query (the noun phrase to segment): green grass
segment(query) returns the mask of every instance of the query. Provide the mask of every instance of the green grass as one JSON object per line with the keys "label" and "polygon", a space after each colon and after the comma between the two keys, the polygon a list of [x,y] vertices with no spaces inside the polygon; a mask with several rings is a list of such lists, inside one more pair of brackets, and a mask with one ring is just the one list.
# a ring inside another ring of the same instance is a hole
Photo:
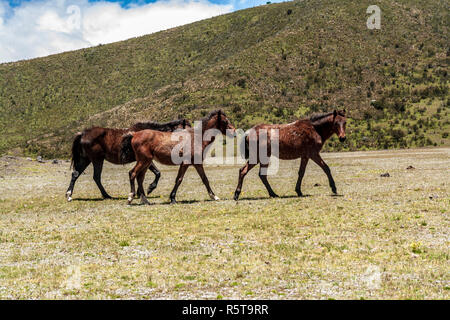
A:
{"label": "green grass", "polygon": [[368,1],[333,0],[329,1],[312,0],[268,5],[244,10],[126,41],[25,61],[0,65],[0,153],[39,154],[49,157],[68,156],[74,133],[91,125],[127,126],[133,122],[145,120],[167,120],[182,116],[195,120],[214,108],[222,107],[239,127],[247,128],[259,122],[287,122],[314,112],[331,109],[335,106],[346,107],[352,119],[348,130],[355,137],[343,146],[333,139],[327,150],[358,150],[450,145],[450,137],[448,85],[448,11],[446,1],[404,0],[382,0],[377,2],[382,11],[382,30],[367,30],[366,25]]}
{"label": "green grass", "polygon": [[[211,202],[194,169],[189,169],[178,192],[178,205],[169,205],[169,194],[176,176],[177,168],[161,166],[162,176],[159,186],[149,198],[152,206],[126,205],[128,192],[128,167],[105,165],[103,179],[105,187],[117,199],[99,201],[100,194],[92,179],[92,167],[78,179],[71,204],[65,201],[64,194],[70,179],[69,163],[39,163],[22,159],[0,158],[0,298],[115,299],[119,298],[146,299],[167,298],[250,299],[448,299],[450,285],[448,239],[450,201],[449,148],[435,148],[372,152],[324,153],[323,158],[330,165],[340,196],[332,196],[324,173],[313,162],[308,165],[302,188],[305,197],[297,198],[294,191],[299,161],[281,161],[280,173],[268,179],[281,198],[269,199],[255,168],[247,175],[239,203],[231,200],[237,182],[238,166],[208,166],[206,171],[213,189],[222,200]],[[146,177],[146,186],[154,177],[149,173]],[[389,171],[391,178],[379,177]],[[410,165],[415,166],[414,170],[405,170]]]}

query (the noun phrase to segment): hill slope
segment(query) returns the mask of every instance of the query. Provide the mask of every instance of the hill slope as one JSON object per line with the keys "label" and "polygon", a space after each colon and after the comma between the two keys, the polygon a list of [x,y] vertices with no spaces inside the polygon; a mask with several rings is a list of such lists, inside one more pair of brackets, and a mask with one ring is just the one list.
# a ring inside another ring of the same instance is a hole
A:
{"label": "hill slope", "polygon": [[377,2],[382,11],[382,30],[368,30],[366,26],[368,1],[313,0],[269,5],[240,11],[150,35],[116,43],[32,60],[0,65],[0,152],[11,150],[55,156],[67,155],[74,132],[91,125],[126,126],[141,119],[166,120],[183,115],[194,120],[213,108],[223,107],[238,126],[247,128],[261,121],[274,122],[290,121],[310,113],[329,109],[336,105],[346,107],[353,120],[349,125],[350,138],[345,146],[331,140],[328,149],[350,149],[383,148],[450,144],[448,134],[450,105],[448,96],[449,28],[448,1],[430,1],[410,0]]}

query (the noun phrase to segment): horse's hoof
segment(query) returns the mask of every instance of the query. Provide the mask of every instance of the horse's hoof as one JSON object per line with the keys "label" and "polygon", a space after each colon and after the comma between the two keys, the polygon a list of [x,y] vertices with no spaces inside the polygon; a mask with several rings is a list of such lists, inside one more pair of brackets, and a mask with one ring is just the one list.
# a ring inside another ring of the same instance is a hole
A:
{"label": "horse's hoof", "polygon": [[130,193],[127,200],[128,201],[128,205],[130,205],[133,200],[134,196],[134,194],[132,193]]}
{"label": "horse's hoof", "polygon": [[171,200],[170,203],[172,205],[176,204],[177,203],[176,200]]}
{"label": "horse's hoof", "polygon": [[278,198],[280,197],[276,194],[271,194],[270,197],[273,198]]}
{"label": "horse's hoof", "polygon": [[215,195],[210,195],[210,198],[215,201],[217,201],[221,199]]}
{"label": "horse's hoof", "polygon": [[106,199],[104,200],[108,199],[112,199],[112,197],[108,195],[106,195],[102,197],[104,198],[102,199]]}
{"label": "horse's hoof", "polygon": [[72,200],[71,194],[72,194],[69,190],[66,194],[66,198],[68,202],[71,202]]}
{"label": "horse's hoof", "polygon": [[150,186],[147,191],[147,195],[149,195],[153,192],[156,187],[157,186]]}

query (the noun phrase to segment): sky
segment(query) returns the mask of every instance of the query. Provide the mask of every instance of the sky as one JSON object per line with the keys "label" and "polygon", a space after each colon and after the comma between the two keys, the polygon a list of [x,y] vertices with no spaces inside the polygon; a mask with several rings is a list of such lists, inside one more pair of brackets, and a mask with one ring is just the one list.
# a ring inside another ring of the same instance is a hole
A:
{"label": "sky", "polygon": [[[268,0],[0,0],[0,63],[9,62],[45,56],[52,54],[119,41],[151,33],[238,10],[265,4]],[[272,2],[280,2],[284,0],[269,0]]]}

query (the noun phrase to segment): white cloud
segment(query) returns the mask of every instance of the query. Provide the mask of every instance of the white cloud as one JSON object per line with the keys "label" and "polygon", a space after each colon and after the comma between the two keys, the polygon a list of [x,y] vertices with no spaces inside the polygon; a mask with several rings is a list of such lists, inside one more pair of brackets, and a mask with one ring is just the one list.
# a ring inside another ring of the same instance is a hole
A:
{"label": "white cloud", "polygon": [[159,1],[150,4],[136,5],[129,8],[123,8],[116,3],[104,2],[98,2],[90,3],[86,0],[43,0],[35,2],[25,2],[18,7],[11,8],[4,0],[0,0],[0,63],[44,56],[55,53],[123,40],[130,38],[147,34],[222,14],[232,11],[233,5],[219,5],[210,3],[205,0],[175,0]]}

